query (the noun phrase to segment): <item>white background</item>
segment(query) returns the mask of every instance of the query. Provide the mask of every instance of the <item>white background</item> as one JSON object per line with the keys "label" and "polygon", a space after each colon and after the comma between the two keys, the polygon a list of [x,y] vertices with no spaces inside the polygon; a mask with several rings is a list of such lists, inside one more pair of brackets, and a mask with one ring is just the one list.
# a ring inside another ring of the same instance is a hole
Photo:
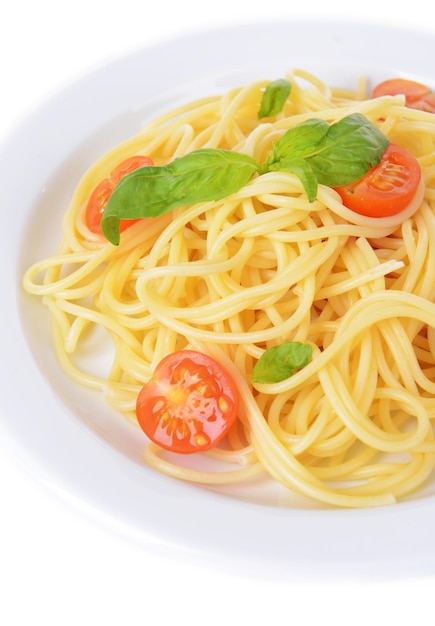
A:
{"label": "white background", "polygon": [[[363,583],[351,580],[338,583],[271,581],[205,567],[189,561],[182,562],[135,545],[111,532],[110,528],[89,517],[66,498],[53,494],[47,486],[36,483],[13,449],[0,440],[0,623],[9,626],[38,623],[46,625],[158,624],[316,624],[425,624],[431,622],[434,580],[425,578]],[[220,0],[216,3],[199,3],[188,0],[157,2],[142,0],[105,1],[80,0],[70,3],[34,0],[5,4],[0,17],[0,138],[30,110],[69,82],[111,60],[161,39],[215,25],[276,18],[307,17],[349,18],[428,29],[426,3],[414,0],[410,16],[408,4],[382,3],[367,0],[363,3],[321,1],[257,3]]]}

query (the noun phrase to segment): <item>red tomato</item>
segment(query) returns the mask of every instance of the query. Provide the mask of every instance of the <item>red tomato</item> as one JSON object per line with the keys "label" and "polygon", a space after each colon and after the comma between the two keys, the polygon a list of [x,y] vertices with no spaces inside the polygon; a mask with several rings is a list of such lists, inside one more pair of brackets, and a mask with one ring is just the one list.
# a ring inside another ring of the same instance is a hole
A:
{"label": "red tomato", "polygon": [[111,175],[111,179],[116,186],[124,176],[141,167],[150,166],[154,165],[152,159],[146,156],[138,155],[129,158],[125,160],[114,169]]}
{"label": "red tomato", "polygon": [[396,95],[403,94],[405,97],[406,106],[413,108],[431,112],[435,112],[435,96],[427,86],[418,82],[401,78],[394,78],[382,82],[373,88],[372,97],[374,98],[387,95]]}
{"label": "red tomato", "polygon": [[365,176],[351,184],[335,188],[340,195],[345,206],[359,214],[371,217],[384,217],[394,215],[405,209],[415,195],[421,179],[421,170],[418,162],[413,155],[403,148],[391,143],[386,150],[379,164],[369,170]]}
{"label": "red tomato", "polygon": [[226,435],[237,417],[239,405],[239,395],[233,379],[221,365],[210,356],[191,350],[183,350],[168,355],[157,365],[152,379],[143,387],[138,396],[136,406],[136,413],[139,424],[149,439],[161,447],[176,453],[187,454],[204,451],[212,447]]}
{"label": "red tomato", "polygon": [[432,113],[435,113],[435,93],[430,92],[418,100],[412,103],[411,108],[412,108]]}
{"label": "red tomato", "polygon": [[86,210],[86,222],[90,231],[94,233],[101,233],[100,223],[106,205],[114,188],[114,185],[112,181],[108,179],[104,179],[96,186],[89,199]]}
{"label": "red tomato", "polygon": [[[90,197],[86,209],[86,222],[90,231],[97,234],[101,234],[100,222],[107,203],[113,190],[123,177],[140,167],[153,165],[152,161],[149,157],[138,155],[129,158],[121,162],[113,171],[110,177],[101,181],[96,187]],[[120,231],[123,231],[137,221],[137,220],[120,220]]]}
{"label": "red tomato", "polygon": [[403,94],[406,98],[406,102],[414,102],[430,92],[430,89],[425,85],[415,81],[401,78],[393,78],[384,81],[375,86],[372,93],[373,98],[389,95],[396,95]]}

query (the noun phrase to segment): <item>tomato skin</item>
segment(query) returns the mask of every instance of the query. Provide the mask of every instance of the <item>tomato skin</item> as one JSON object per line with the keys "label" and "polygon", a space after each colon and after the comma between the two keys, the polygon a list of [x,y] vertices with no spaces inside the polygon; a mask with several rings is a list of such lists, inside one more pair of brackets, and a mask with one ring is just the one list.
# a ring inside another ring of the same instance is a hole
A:
{"label": "tomato skin", "polygon": [[122,178],[133,171],[141,167],[150,166],[154,165],[152,159],[146,156],[138,155],[129,158],[120,163],[113,171],[111,175],[111,179],[115,186],[119,183]]}
{"label": "tomato skin", "polygon": [[372,92],[372,97],[374,98],[389,95],[397,95],[401,94],[405,95],[407,104],[414,102],[429,93],[430,93],[430,89],[425,85],[415,81],[401,78],[393,78],[384,81],[375,86]]}
{"label": "tomato skin", "polygon": [[393,78],[384,81],[375,86],[372,92],[373,98],[389,95],[396,95],[403,94],[405,97],[405,102],[407,107],[435,113],[435,94],[433,94],[428,86],[418,82],[401,78]]}
{"label": "tomato skin", "polygon": [[136,414],[140,426],[150,440],[165,449],[176,453],[187,454],[206,451],[218,443],[227,433],[237,418],[239,406],[239,393],[233,380],[221,364],[208,355],[192,350],[182,350],[166,356],[157,366],[152,379],[141,389],[136,402]]}
{"label": "tomato skin", "polygon": [[341,197],[344,205],[356,213],[370,217],[386,217],[395,215],[407,207],[417,191],[421,178],[421,170],[418,162],[413,155],[403,148],[390,143],[379,164],[369,170],[365,176],[351,184],[335,188]]}
{"label": "tomato skin", "polygon": [[104,179],[94,189],[89,199],[86,210],[86,222],[89,230],[96,234],[101,233],[100,223],[106,205],[114,188],[114,185],[112,181],[108,179]]}
{"label": "tomato skin", "polygon": [[[95,188],[89,198],[86,208],[86,223],[89,230],[96,234],[101,234],[100,222],[107,203],[113,190],[123,177],[140,167],[149,166],[153,165],[153,161],[149,157],[139,155],[123,160],[112,172],[110,178],[103,179]],[[120,220],[120,224],[119,228],[121,232],[139,220]]]}
{"label": "tomato skin", "polygon": [[412,108],[432,113],[435,113],[435,93],[430,92],[418,100],[412,103],[411,108]]}

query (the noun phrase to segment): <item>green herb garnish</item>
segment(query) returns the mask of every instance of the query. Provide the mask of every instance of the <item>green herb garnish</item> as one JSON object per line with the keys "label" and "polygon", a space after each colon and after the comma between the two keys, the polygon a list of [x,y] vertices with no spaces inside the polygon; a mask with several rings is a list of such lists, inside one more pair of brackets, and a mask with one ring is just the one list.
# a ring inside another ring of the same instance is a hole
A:
{"label": "green herb garnish", "polygon": [[254,367],[251,377],[252,383],[276,383],[291,377],[294,373],[308,364],[312,356],[312,345],[299,342],[286,342],[277,346],[270,348],[264,352]]}
{"label": "green herb garnish", "polygon": [[119,219],[135,219],[145,217],[157,217],[175,208],[199,202],[216,201],[228,196],[242,188],[259,169],[258,162],[246,155],[229,150],[215,149],[199,149],[175,160],[164,166],[148,166],[139,168],[123,178],[115,188],[105,209],[101,223],[102,232],[108,240],[115,244],[119,244]]}
{"label": "green herb garnish", "polygon": [[248,183],[254,175],[275,171],[288,171],[299,177],[310,202],[316,199],[318,184],[341,186],[359,179],[372,167],[378,164],[389,143],[389,139],[362,115],[356,112],[331,125],[318,118],[308,120],[288,130],[274,145],[271,153],[261,165],[247,155],[228,150],[210,148],[198,150],[179,158],[164,166],[148,166],[140,168],[123,178],[115,188],[107,204],[101,223],[102,233],[112,243],[117,245],[120,239],[119,220],[159,216],[175,208],[206,201],[216,201],[235,193]]}
{"label": "green herb garnish", "polygon": [[263,94],[262,99],[258,113],[258,119],[274,116],[281,112],[291,92],[291,83],[285,79],[278,79],[268,84]]}
{"label": "green herb garnish", "polygon": [[262,165],[261,171],[289,171],[300,177],[310,201],[315,200],[318,183],[333,187],[349,184],[364,176],[368,169],[378,164],[389,143],[389,139],[363,115],[356,113],[347,116],[332,125],[318,118],[308,120],[288,130],[275,144],[271,154]]}

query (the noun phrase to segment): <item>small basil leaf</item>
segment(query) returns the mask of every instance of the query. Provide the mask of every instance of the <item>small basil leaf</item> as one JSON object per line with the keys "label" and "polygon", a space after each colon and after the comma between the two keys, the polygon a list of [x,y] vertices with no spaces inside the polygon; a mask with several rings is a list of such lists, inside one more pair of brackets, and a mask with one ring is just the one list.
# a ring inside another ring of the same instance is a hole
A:
{"label": "small basil leaf", "polygon": [[263,94],[262,99],[258,113],[258,118],[261,119],[265,117],[270,117],[276,115],[281,112],[291,92],[291,83],[285,79],[278,79],[271,82],[266,88]]}
{"label": "small basil leaf", "polygon": [[211,148],[194,151],[176,159],[165,166],[147,166],[136,170],[124,177],[115,188],[106,206],[101,223],[101,229],[106,238],[116,246],[119,242],[119,220],[159,216],[177,207],[203,202],[220,200],[236,192],[246,184],[259,169],[258,163],[249,156],[228,150],[215,149]]}
{"label": "small basil leaf", "polygon": [[312,358],[312,345],[299,342],[286,342],[266,350],[255,365],[251,377],[252,383],[276,383],[291,377],[296,371],[306,366]]}

